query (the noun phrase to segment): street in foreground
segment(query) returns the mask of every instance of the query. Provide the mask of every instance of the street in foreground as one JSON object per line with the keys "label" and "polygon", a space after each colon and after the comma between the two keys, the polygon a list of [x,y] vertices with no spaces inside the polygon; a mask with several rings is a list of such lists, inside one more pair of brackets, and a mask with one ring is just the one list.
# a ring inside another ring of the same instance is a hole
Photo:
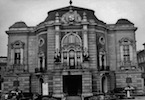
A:
{"label": "street in foreground", "polygon": [[135,99],[120,99],[123,100],[145,100],[145,96],[136,96]]}

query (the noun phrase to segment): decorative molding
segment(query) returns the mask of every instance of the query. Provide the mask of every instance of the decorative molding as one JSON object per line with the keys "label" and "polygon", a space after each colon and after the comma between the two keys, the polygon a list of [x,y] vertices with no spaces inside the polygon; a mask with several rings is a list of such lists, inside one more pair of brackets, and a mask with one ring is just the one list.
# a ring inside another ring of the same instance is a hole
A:
{"label": "decorative molding", "polygon": [[23,41],[18,40],[16,41],[12,43],[11,42],[11,47],[12,49],[17,48],[24,48],[25,43],[21,42]]}
{"label": "decorative molding", "polygon": [[123,37],[123,38],[119,40],[119,44],[122,45],[129,44],[133,45],[135,41],[134,41],[131,39],[127,37]]}
{"label": "decorative molding", "polygon": [[39,43],[39,47],[41,47],[45,42],[45,40],[44,39],[40,37],[39,41],[38,39]]}
{"label": "decorative molding", "polygon": [[69,12],[66,13],[62,15],[61,22],[66,23],[77,22],[81,22],[81,16],[76,12],[78,11],[73,11],[71,7],[70,8]]}
{"label": "decorative molding", "polygon": [[38,56],[40,57],[44,57],[44,52],[43,51],[39,51]]}
{"label": "decorative molding", "polygon": [[105,44],[105,40],[104,36],[101,36],[99,39],[100,44],[104,45]]}
{"label": "decorative molding", "polygon": [[[62,38],[61,43],[62,48],[64,45],[64,40],[70,36],[71,35],[73,35],[79,39],[80,43],[79,45],[82,46],[82,38],[81,40],[80,36],[73,32],[71,32],[67,34]],[[68,42],[68,44],[69,44],[69,43]]]}

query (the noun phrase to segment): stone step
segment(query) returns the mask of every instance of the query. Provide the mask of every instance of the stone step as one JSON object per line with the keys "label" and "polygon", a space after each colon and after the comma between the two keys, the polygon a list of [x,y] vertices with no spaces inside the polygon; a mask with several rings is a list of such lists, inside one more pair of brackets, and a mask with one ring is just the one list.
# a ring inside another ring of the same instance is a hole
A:
{"label": "stone step", "polygon": [[66,100],[81,100],[81,97],[79,96],[68,96],[67,95]]}

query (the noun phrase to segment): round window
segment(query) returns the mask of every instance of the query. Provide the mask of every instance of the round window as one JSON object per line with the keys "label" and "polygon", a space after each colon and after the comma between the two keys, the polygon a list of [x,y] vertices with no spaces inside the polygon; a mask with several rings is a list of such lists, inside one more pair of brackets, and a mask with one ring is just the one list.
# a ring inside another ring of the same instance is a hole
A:
{"label": "round window", "polygon": [[103,46],[105,43],[105,39],[102,35],[99,39],[99,41]]}
{"label": "round window", "polygon": [[40,38],[39,41],[39,46],[41,47],[44,43],[44,39],[42,38]]}

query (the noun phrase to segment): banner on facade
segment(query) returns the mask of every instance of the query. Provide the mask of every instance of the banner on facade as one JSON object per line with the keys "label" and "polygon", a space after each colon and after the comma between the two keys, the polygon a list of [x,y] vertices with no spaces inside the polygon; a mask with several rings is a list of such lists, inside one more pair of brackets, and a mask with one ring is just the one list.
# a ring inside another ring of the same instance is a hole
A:
{"label": "banner on facade", "polygon": [[48,91],[49,93],[48,88],[48,83],[43,83],[42,86],[42,94],[44,95],[48,95]]}

